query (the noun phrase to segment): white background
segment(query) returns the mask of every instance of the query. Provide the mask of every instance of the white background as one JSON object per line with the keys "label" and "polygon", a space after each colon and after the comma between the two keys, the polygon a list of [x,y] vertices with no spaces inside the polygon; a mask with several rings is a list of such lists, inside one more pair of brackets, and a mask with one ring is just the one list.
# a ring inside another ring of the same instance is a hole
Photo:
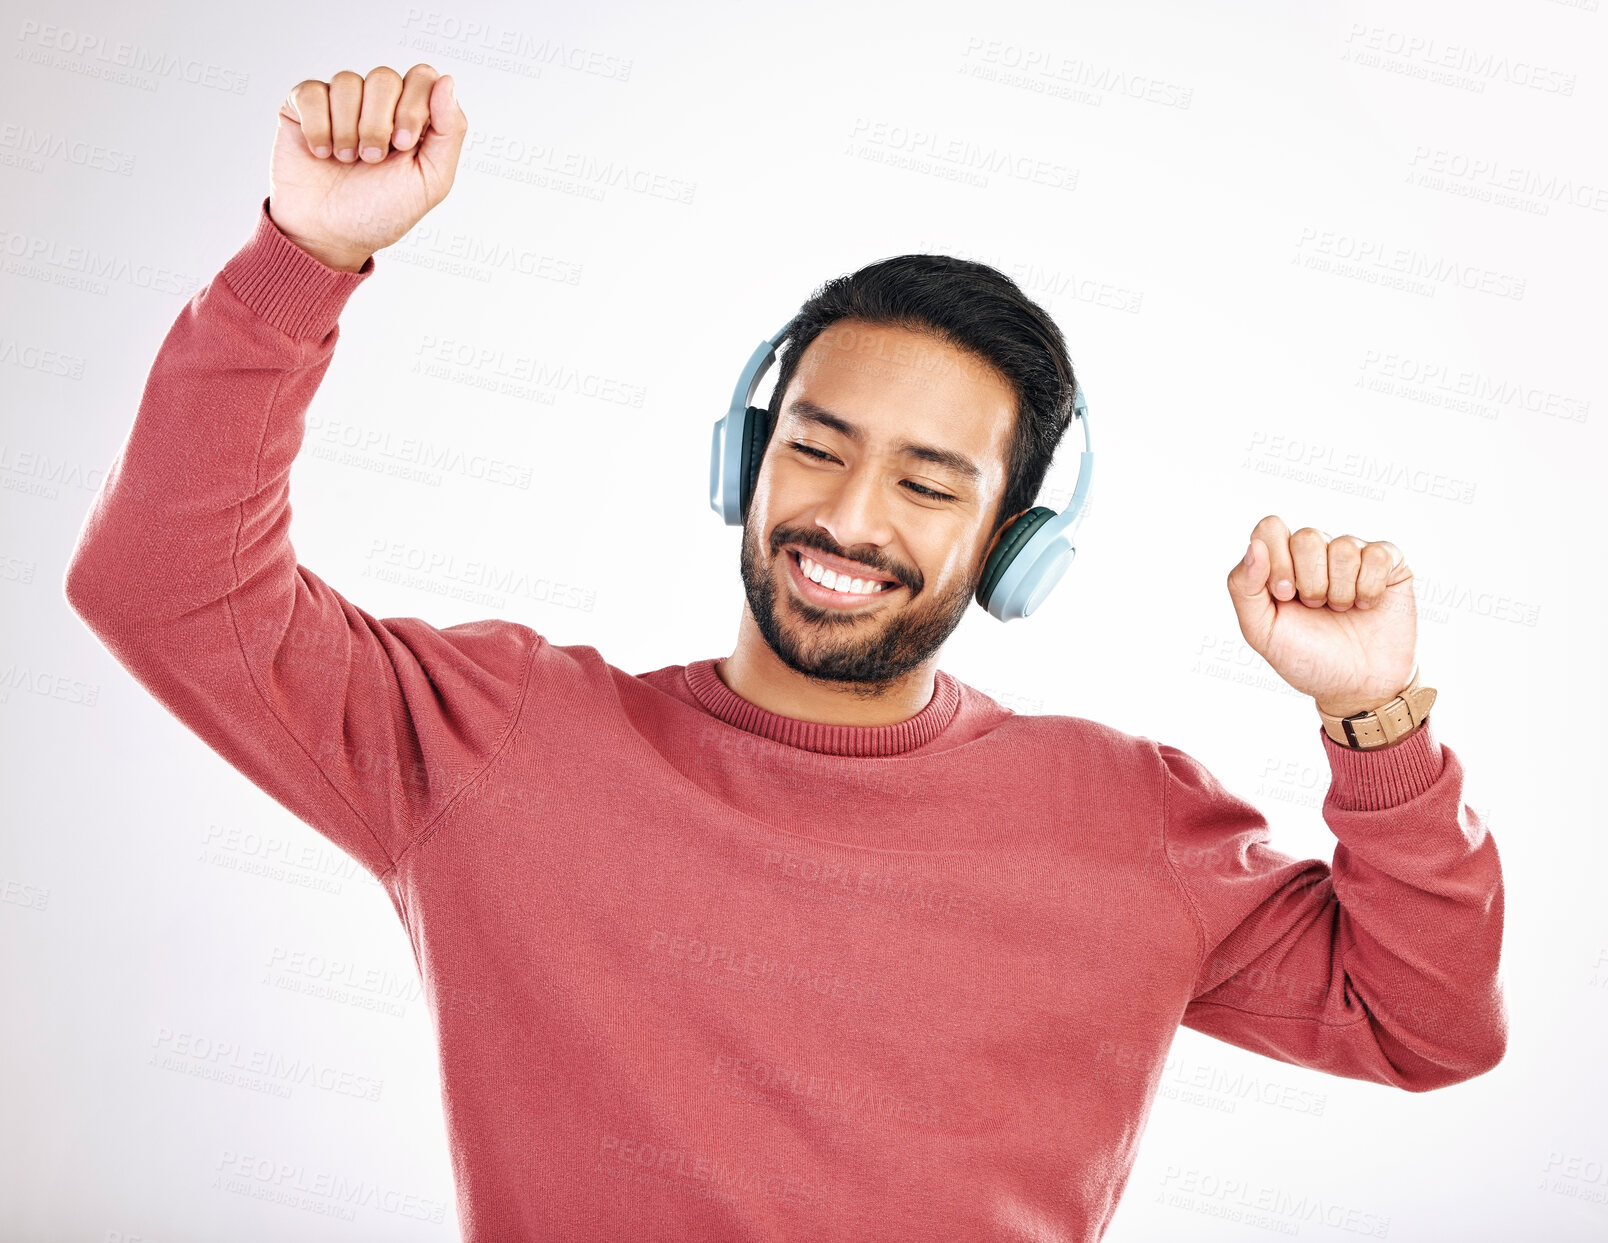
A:
{"label": "white background", "polygon": [[[1099,473],[1076,564],[1044,608],[1007,629],[975,608],[944,650],[944,668],[1020,711],[1081,715],[1183,747],[1265,811],[1285,852],[1328,859],[1334,842],[1318,812],[1328,781],[1313,710],[1242,643],[1223,581],[1262,515],[1398,543],[1417,573],[1422,674],[1505,866],[1510,1052],[1494,1073],[1428,1095],[1319,1075],[1182,1031],[1110,1239],[1594,1240],[1608,1237],[1608,937],[1602,816],[1592,781],[1603,753],[1603,400],[1606,17],[1595,0],[1456,4],[1126,3],[569,5],[202,4],[130,5],[6,4],[0,36],[0,637],[0,1237],[8,1240],[455,1239],[456,1230],[431,1031],[405,933],[381,890],[328,846],[313,869],[274,862],[323,840],[225,765],[128,677],[64,603],[60,578],[96,487],[127,433],[156,347],[185,302],[248,237],[264,194],[277,105],[296,80],[426,61],[454,73],[472,131],[454,191],[353,297],[292,483],[299,559],[372,613],[449,623],[500,614],[636,672],[731,652],[742,602],[737,539],[706,507],[708,433],[747,354],[824,279],[893,253],[935,249],[985,259],[1017,277],[1063,326],[1090,402]],[[348,1220],[214,1187],[219,1167],[242,1156],[418,1196],[438,1222],[370,1208]],[[269,964],[302,952],[395,981],[380,1010],[272,986]],[[283,1096],[216,1077],[261,1054],[328,1067],[378,1098],[302,1085]],[[405,477],[384,434],[509,463],[524,487],[449,472]],[[465,598],[454,568],[472,560],[524,572],[536,591]],[[1280,1205],[1261,1228],[1225,1216],[1253,1202]],[[547,380],[509,392],[506,374],[536,360]],[[1075,448],[1040,499],[1064,505]],[[1001,152],[1037,178],[975,170]],[[511,260],[454,267],[465,250]]]}

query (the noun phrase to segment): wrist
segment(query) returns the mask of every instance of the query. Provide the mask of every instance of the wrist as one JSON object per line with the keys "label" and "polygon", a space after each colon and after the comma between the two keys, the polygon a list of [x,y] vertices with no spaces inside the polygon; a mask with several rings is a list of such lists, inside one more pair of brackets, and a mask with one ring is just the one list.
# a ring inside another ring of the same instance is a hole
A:
{"label": "wrist", "polygon": [[1313,699],[1322,717],[1325,733],[1336,743],[1358,750],[1371,750],[1396,742],[1415,732],[1425,719],[1437,696],[1435,689],[1420,685],[1417,665],[1406,687],[1391,698],[1378,702]]}
{"label": "wrist", "polygon": [[333,270],[351,273],[360,273],[368,263],[370,255],[366,253],[356,253],[323,246],[300,238],[292,234],[286,233],[287,240]]}
{"label": "wrist", "polygon": [[1416,664],[1406,684],[1393,692],[1367,697],[1360,696],[1351,698],[1326,698],[1314,695],[1314,703],[1321,714],[1339,718],[1344,718],[1374,711],[1392,702],[1414,685],[1419,673]]}
{"label": "wrist", "polygon": [[326,266],[334,270],[352,273],[359,273],[368,262],[372,252],[364,252],[348,248],[344,248],[307,238],[288,228],[273,216],[271,200],[268,211],[268,218],[274,226],[287,240]]}
{"label": "wrist", "polygon": [[335,270],[293,242],[268,214],[266,197],[261,202],[250,238],[220,269],[219,279],[251,310],[285,334],[298,339],[323,340],[334,329],[350,294],[373,273],[373,260],[362,273]]}

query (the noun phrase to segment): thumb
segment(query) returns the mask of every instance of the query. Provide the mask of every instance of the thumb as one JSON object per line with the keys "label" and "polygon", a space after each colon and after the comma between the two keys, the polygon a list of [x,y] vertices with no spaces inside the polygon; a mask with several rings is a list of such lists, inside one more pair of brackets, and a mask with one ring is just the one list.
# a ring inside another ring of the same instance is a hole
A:
{"label": "thumb", "polygon": [[439,187],[439,195],[444,196],[451,185],[467,130],[467,118],[455,99],[455,83],[449,73],[438,78],[433,85],[429,99],[430,118],[428,127],[421,139],[417,157],[434,184]]}
{"label": "thumb", "polygon": [[1252,538],[1249,543],[1247,557],[1241,560],[1228,575],[1227,583],[1242,633],[1253,649],[1263,653],[1269,643],[1277,611],[1275,601],[1267,587],[1271,565],[1269,552],[1263,540]]}

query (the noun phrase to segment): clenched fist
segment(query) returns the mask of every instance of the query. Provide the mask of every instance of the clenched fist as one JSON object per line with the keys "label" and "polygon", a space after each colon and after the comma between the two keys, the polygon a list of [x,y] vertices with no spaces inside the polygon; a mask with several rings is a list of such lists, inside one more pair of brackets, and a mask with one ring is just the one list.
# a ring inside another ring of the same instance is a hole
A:
{"label": "clenched fist", "polygon": [[1417,619],[1412,570],[1392,541],[1365,541],[1351,534],[1333,538],[1311,526],[1291,532],[1278,515],[1268,515],[1254,526],[1245,557],[1229,572],[1227,583],[1244,638],[1290,686],[1314,697],[1320,710],[1341,717],[1375,708],[1394,698],[1408,684],[1416,665]]}
{"label": "clenched fist", "polygon": [[377,67],[365,77],[346,70],[327,81],[306,80],[292,88],[281,106],[271,166],[269,216],[292,241],[331,267],[357,272],[374,252],[396,242],[449,193],[467,128],[467,118],[455,100],[453,79],[419,63],[402,76],[388,66]]}

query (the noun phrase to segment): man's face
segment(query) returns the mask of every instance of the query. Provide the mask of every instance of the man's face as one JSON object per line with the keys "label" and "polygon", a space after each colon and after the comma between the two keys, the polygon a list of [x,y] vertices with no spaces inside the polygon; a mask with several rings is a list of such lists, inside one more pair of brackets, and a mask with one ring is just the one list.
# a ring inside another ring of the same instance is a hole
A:
{"label": "man's face", "polygon": [[[1016,397],[1008,381],[988,364],[927,334],[846,319],[828,326],[806,349],[789,384],[760,472],[742,538],[741,569],[750,612],[768,645],[787,666],[810,677],[857,685],[870,695],[931,657],[959,623],[976,590],[996,507],[1003,494]],[[889,584],[870,595],[828,589],[806,576],[807,559],[852,578]]]}

